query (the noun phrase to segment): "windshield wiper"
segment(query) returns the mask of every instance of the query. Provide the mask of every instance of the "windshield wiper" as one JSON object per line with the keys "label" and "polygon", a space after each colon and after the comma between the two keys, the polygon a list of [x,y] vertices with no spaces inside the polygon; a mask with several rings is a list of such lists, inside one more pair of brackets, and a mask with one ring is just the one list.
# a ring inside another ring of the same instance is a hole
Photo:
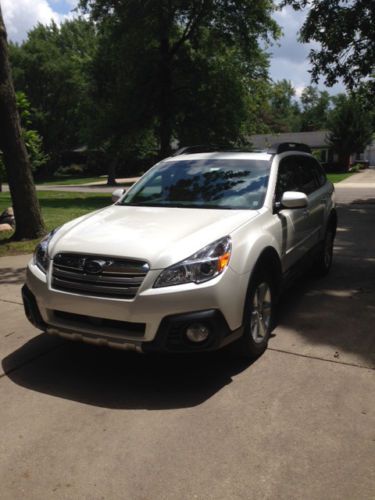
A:
{"label": "windshield wiper", "polygon": [[233,207],[220,205],[196,204],[174,203],[169,203],[161,204],[149,202],[150,203],[140,202],[131,202],[129,203],[121,203],[121,206],[136,206],[147,207],[180,208],[204,209],[214,209],[231,210],[235,208]]}

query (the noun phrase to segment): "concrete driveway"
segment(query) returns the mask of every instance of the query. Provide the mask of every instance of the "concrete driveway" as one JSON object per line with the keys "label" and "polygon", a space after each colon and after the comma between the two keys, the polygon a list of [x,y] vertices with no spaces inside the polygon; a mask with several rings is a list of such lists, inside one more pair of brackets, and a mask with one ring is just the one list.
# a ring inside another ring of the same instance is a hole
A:
{"label": "concrete driveway", "polygon": [[324,499],[373,500],[375,496],[375,235],[375,174],[373,170],[365,186],[349,186],[357,181],[337,186],[337,197],[346,202],[339,207],[340,222],[336,242],[334,266],[329,278],[318,280],[311,276],[297,284],[281,302],[279,322],[266,354],[250,366],[237,361],[223,352],[205,356],[176,358],[146,357],[66,342],[47,336],[32,328],[23,316],[20,298],[20,289],[27,260],[25,256],[0,259],[0,354],[3,362],[0,383],[0,499],[100,499],[119,498],[138,499]]}

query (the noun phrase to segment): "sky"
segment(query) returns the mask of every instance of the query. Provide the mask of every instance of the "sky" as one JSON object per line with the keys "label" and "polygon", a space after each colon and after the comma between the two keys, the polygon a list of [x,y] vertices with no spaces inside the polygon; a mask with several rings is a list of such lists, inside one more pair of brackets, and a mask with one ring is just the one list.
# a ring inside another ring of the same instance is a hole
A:
{"label": "sky", "polygon": [[[302,44],[297,42],[298,32],[305,16],[305,12],[296,12],[288,6],[275,14],[275,18],[281,27],[284,33],[281,39],[268,51],[272,53],[270,61],[270,76],[275,81],[285,79],[290,80],[295,88],[298,97],[302,91],[310,82],[308,54],[312,44]],[[53,20],[58,23],[77,14],[72,11],[77,4],[79,0],[0,0],[9,39],[16,42],[23,42],[29,30],[39,22],[45,24]],[[344,90],[343,86],[339,84],[327,89],[331,95]],[[322,81],[318,88],[325,89]]]}

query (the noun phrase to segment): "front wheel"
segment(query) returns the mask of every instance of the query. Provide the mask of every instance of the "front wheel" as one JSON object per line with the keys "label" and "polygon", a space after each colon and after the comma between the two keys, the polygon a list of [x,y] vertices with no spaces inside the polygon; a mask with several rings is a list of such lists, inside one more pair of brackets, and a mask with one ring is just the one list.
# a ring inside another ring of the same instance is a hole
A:
{"label": "front wheel", "polygon": [[237,354],[252,360],[257,358],[266,350],[273,325],[274,313],[274,296],[272,282],[268,274],[259,270],[253,278],[251,282],[245,304],[243,326],[244,324],[244,334],[237,342],[236,348]]}
{"label": "front wheel", "polygon": [[320,276],[326,276],[329,272],[331,268],[332,264],[333,256],[333,249],[335,234],[335,226],[331,223],[328,227],[325,236],[322,249],[319,254],[315,265],[315,269],[316,273]]}

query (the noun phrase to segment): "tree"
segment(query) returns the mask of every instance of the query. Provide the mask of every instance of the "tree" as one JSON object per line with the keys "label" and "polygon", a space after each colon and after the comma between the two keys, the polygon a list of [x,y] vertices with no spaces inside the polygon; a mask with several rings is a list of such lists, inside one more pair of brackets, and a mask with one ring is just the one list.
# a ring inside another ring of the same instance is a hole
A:
{"label": "tree", "polygon": [[366,108],[364,108],[361,99],[353,94],[348,96],[344,94],[339,94],[333,98],[335,107],[331,112],[328,120],[329,136],[329,144],[338,155],[340,166],[347,170],[350,164],[350,156],[354,153],[358,153],[363,152],[367,145],[371,143],[374,130],[372,123],[372,117]]}
{"label": "tree", "polygon": [[[22,136],[24,141],[29,158],[32,171],[34,172],[45,165],[49,157],[43,152],[42,143],[42,139],[36,130],[31,129],[31,118],[30,120],[31,113],[30,104],[27,99],[25,94],[21,92],[16,92],[16,102],[18,111],[20,118]],[[4,164],[2,159],[2,155],[0,150],[0,192],[1,190],[1,183],[6,180],[6,173]]]}
{"label": "tree", "polygon": [[295,94],[295,90],[291,82],[285,79],[274,83],[270,89],[269,104],[266,115],[266,121],[268,124],[270,132],[275,133],[292,132],[299,131],[300,127],[300,109],[298,103],[294,100]]}
{"label": "tree", "polygon": [[88,97],[88,70],[96,45],[96,35],[94,26],[86,19],[77,19],[66,21],[58,26],[54,22],[46,26],[39,24],[29,32],[26,40],[20,45],[10,44],[10,56],[16,89],[25,93],[31,104],[32,110],[30,117],[33,126],[43,138],[44,147],[54,163],[58,163],[61,151],[75,148],[83,145],[87,123],[87,116],[91,108],[91,103]]}
{"label": "tree", "polygon": [[37,238],[44,233],[44,226],[33,182],[30,164],[22,135],[19,117],[17,110],[15,94],[8,57],[7,36],[0,5],[0,127],[1,131],[0,142],[0,148],[2,152],[12,199],[16,225],[16,229],[13,238],[16,240]]}
{"label": "tree", "polygon": [[327,91],[319,91],[315,86],[307,86],[303,91],[301,95],[301,104],[302,108],[301,113],[301,131],[311,131],[325,129],[327,125],[328,114],[330,109],[331,97]]}
{"label": "tree", "polygon": [[[114,94],[118,96],[117,85],[122,89],[122,94],[116,102],[116,106],[121,102],[125,104],[114,110],[114,115],[122,125],[122,131],[129,130],[129,121],[133,118],[133,130],[141,134],[150,127],[154,128],[161,157],[168,155],[179,124],[183,124],[181,103],[190,102],[189,94],[194,86],[194,78],[199,79],[199,68],[195,73],[193,61],[198,62],[196,55],[200,50],[202,43],[219,42],[218,46],[236,50],[242,56],[240,63],[249,72],[252,64],[254,78],[258,74],[261,50],[259,39],[267,41],[278,34],[277,26],[271,15],[274,8],[271,0],[242,1],[204,0],[162,0],[158,2],[99,0],[81,0],[81,6],[89,11],[100,32],[107,42],[104,48],[101,43],[99,53],[106,52],[107,59],[111,61],[112,78]],[[211,112],[211,121],[214,122],[213,114],[220,110],[213,107],[206,109],[206,116]],[[182,67],[183,61],[188,62],[193,71],[188,74]],[[98,92],[102,94],[106,84],[102,82]],[[187,80],[182,81],[182,74],[187,75]],[[211,65],[208,72],[214,73]],[[196,101],[195,106],[202,105]],[[118,116],[121,111],[123,116]]]}
{"label": "tree", "polygon": [[310,50],[310,59],[312,63],[312,76],[314,82],[318,82],[320,75],[324,75],[326,85],[331,86],[341,78],[349,89],[357,88],[366,80],[373,95],[375,91],[375,77],[374,73],[375,61],[375,32],[374,28],[375,10],[375,0],[326,0],[322,1],[298,0],[284,0],[283,5],[290,4],[297,10],[309,7],[306,19],[301,30],[300,37],[302,42],[319,42],[320,48]]}

